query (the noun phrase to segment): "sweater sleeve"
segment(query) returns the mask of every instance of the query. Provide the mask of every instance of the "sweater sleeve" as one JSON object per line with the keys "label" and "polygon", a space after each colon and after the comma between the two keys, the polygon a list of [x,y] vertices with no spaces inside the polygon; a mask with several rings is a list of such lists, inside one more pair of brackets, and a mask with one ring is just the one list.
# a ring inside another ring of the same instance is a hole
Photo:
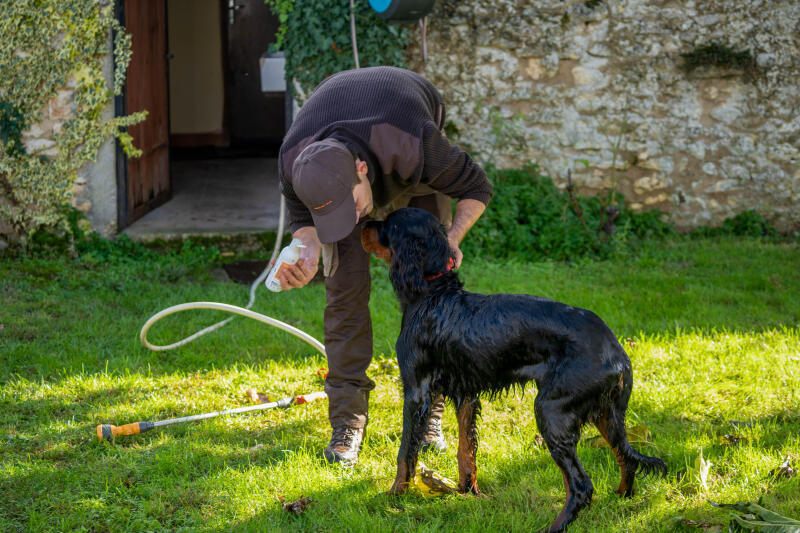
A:
{"label": "sweater sleeve", "polygon": [[432,122],[425,127],[423,134],[423,145],[422,149],[423,163],[421,182],[427,184],[432,188],[454,198],[460,199],[475,199],[487,205],[493,196],[493,186],[488,179],[484,170],[464,151],[457,146],[452,145]]}
{"label": "sweater sleeve", "polygon": [[297,196],[291,184],[285,177],[280,164],[279,165],[279,179],[282,193],[286,200],[288,217],[287,218],[290,231],[293,233],[300,228],[314,225],[311,215],[308,209]]}

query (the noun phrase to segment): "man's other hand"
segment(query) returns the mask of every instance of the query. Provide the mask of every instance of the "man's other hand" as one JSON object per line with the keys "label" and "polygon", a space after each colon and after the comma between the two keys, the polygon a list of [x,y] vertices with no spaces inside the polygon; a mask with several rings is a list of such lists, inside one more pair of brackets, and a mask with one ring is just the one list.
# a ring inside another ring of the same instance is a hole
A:
{"label": "man's other hand", "polygon": [[319,260],[321,252],[321,245],[316,230],[313,226],[299,228],[293,235],[294,238],[299,238],[305,246],[305,248],[300,248],[298,261],[293,265],[289,265],[280,272],[277,277],[281,283],[282,289],[286,290],[303,287],[309,283],[315,276],[318,270]]}

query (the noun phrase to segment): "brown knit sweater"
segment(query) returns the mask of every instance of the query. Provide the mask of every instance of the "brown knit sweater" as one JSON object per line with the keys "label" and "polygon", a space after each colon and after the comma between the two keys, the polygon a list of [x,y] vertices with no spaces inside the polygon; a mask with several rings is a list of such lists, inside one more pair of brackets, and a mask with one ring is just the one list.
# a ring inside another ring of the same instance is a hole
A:
{"label": "brown knit sweater", "polygon": [[294,232],[301,227],[313,225],[310,213],[297,197],[292,187],[292,167],[295,159],[306,146],[312,142],[331,137],[341,141],[357,156],[368,164],[368,178],[372,186],[374,206],[382,208],[402,193],[421,183],[448,196],[459,199],[476,199],[487,205],[492,196],[493,189],[484,172],[464,151],[450,143],[441,132],[445,118],[445,106],[439,93],[429,81],[414,72],[393,67],[371,67],[357,70],[344,71],[331,76],[321,83],[301,109],[283,141],[279,156],[279,173],[282,191],[287,200],[290,230]]}

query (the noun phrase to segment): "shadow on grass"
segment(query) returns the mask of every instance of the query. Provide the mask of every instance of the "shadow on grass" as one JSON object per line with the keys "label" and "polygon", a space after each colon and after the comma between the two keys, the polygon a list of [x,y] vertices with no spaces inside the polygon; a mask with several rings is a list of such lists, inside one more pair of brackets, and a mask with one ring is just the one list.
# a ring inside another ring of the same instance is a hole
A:
{"label": "shadow on grass", "polygon": [[[70,529],[91,524],[95,530],[132,529],[171,529],[188,525],[197,527],[203,523],[202,517],[190,515],[204,506],[211,505],[216,498],[206,485],[210,478],[223,478],[231,472],[282,464],[299,448],[309,446],[320,451],[328,440],[316,437],[317,419],[282,421],[268,426],[262,419],[250,429],[221,427],[200,422],[154,430],[145,434],[117,438],[115,442],[97,442],[94,424],[83,424],[63,431],[43,431],[30,437],[18,438],[3,450],[6,459],[18,458],[14,466],[7,465],[0,479],[0,494],[11,495],[0,507],[4,517],[21,530],[28,530],[38,515],[42,515],[44,529]],[[134,517],[139,525],[131,526]]]}
{"label": "shadow on grass", "polygon": [[[0,480],[0,494],[14,494],[0,506],[5,517],[25,530],[39,514],[49,528],[68,529],[91,523],[101,529],[123,523],[131,529],[173,529],[182,527],[245,531],[516,531],[540,529],[556,516],[566,497],[559,472],[546,449],[537,445],[494,460],[478,451],[479,483],[489,500],[457,496],[429,500],[413,493],[397,498],[384,495],[392,479],[373,479],[367,466],[331,487],[320,489],[308,478],[291,481],[303,491],[285,494],[289,500],[305,495],[316,501],[299,517],[284,511],[274,497],[275,480],[267,493],[254,486],[253,499],[259,510],[245,518],[231,517],[223,528],[203,514],[215,509],[230,514],[223,491],[241,495],[241,488],[227,485],[226,479],[247,476],[273,465],[284,465],[293,453],[306,453],[317,457],[327,441],[327,421],[322,414],[253,420],[243,428],[199,422],[168,427],[137,436],[121,437],[113,445],[96,443],[94,421],[59,430],[37,430],[38,425],[47,426],[47,419],[37,417],[37,413],[49,413],[49,422],[87,419],[94,410],[88,400],[101,401],[109,394],[127,403],[129,393],[144,398],[129,385],[108,391],[94,391],[70,404],[64,395],[22,402],[19,406],[3,405],[21,424],[22,438],[4,446],[4,456],[17,455],[22,465],[6,470]],[[636,530],[669,531],[670,509],[649,510],[650,501],[659,497],[659,481],[637,479],[638,496],[626,501],[611,493],[619,481],[618,469],[610,450],[579,446],[579,455],[596,488],[593,506],[580,514],[574,531],[626,531],[628,520],[650,525]],[[715,434],[726,431],[726,420],[699,426],[646,404],[638,406],[637,416],[655,435],[654,443],[634,445],[642,453],[666,459],[671,480],[685,467],[684,457],[694,458],[697,451],[691,443],[699,431]],[[748,420],[748,427],[763,430],[760,440],[744,444],[773,454],[797,437],[798,414],[787,408]],[[721,444],[704,449],[706,457],[718,463],[727,448]],[[668,437],[670,454],[666,457],[658,447]],[[394,464],[395,447],[388,456],[377,460]],[[167,418],[175,413],[153,413],[156,419]],[[316,473],[337,467],[316,466]],[[481,423],[482,431],[492,431],[491,427]],[[508,441],[509,446],[519,446],[519,441]]]}

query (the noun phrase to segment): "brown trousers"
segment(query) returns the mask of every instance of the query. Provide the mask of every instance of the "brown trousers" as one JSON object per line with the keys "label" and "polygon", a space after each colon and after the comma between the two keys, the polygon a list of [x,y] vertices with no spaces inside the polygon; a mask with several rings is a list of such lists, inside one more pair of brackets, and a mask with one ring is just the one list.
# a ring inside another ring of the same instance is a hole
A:
{"label": "brown trousers", "polygon": [[[369,393],[376,385],[366,374],[373,355],[373,338],[369,306],[370,288],[369,255],[362,249],[360,237],[361,228],[358,224],[350,235],[337,243],[338,266],[333,274],[325,279],[327,303],[324,314],[324,338],[329,370],[325,383],[325,390],[329,399],[329,419],[332,427],[343,425],[355,427],[365,427],[368,420],[368,405]],[[439,193],[417,196],[411,194],[392,203],[393,210],[404,205],[425,209],[433,214],[448,228],[452,221],[451,199]],[[441,417],[444,406],[443,402],[436,402],[432,408],[432,415]]]}

